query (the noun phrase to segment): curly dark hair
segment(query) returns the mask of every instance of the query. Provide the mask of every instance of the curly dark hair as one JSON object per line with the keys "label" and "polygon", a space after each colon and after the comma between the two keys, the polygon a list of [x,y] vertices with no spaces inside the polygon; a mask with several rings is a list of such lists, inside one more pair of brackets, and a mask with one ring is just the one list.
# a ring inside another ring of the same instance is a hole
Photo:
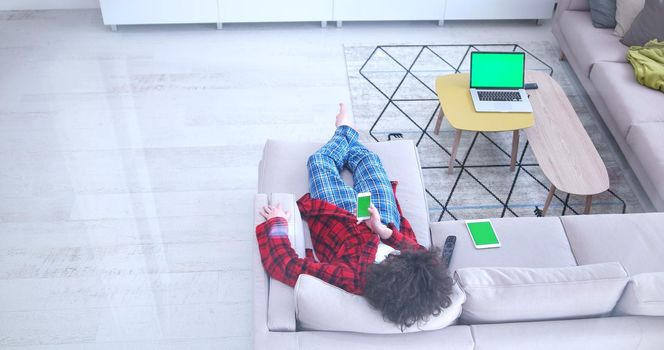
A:
{"label": "curly dark hair", "polygon": [[399,326],[402,332],[407,328],[422,321],[426,322],[430,316],[437,316],[452,303],[450,296],[454,282],[448,274],[448,269],[441,260],[440,249],[434,248],[433,249],[416,251],[410,250],[402,251],[398,254],[391,254],[379,264],[374,264],[368,268],[364,296],[373,307],[381,311],[383,318]]}

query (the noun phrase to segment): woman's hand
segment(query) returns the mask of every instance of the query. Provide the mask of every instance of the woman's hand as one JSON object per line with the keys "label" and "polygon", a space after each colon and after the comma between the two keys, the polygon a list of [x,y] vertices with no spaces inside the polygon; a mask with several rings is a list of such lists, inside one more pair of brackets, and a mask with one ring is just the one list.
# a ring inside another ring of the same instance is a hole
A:
{"label": "woman's hand", "polygon": [[392,234],[392,230],[382,223],[380,214],[373,204],[370,204],[369,211],[371,217],[364,222],[370,229],[374,233],[378,235],[381,239],[385,240],[390,238]]}
{"label": "woman's hand", "polygon": [[280,203],[275,206],[268,205],[262,208],[264,209],[259,213],[267,220],[268,220],[272,218],[279,217],[286,219],[288,222],[288,218],[289,212],[284,210],[280,207]]}

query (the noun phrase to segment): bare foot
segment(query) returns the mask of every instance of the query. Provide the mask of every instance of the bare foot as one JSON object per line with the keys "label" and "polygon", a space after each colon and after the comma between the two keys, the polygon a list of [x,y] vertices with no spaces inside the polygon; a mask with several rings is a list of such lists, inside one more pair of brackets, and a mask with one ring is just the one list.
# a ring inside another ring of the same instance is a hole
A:
{"label": "bare foot", "polygon": [[348,126],[354,129],[355,129],[351,119],[352,119],[347,113],[345,105],[342,103],[339,104],[340,108],[339,112],[336,116],[336,124],[335,122],[336,127],[338,127],[344,125]]}

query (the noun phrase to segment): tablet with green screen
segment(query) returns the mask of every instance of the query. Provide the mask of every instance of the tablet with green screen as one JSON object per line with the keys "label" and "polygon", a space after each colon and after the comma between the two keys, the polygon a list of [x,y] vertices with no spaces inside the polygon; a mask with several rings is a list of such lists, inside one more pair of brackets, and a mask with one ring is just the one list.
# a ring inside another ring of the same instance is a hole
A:
{"label": "tablet with green screen", "polygon": [[492,225],[490,220],[484,219],[482,220],[468,220],[465,222],[474,244],[477,249],[492,248],[500,247],[501,246],[500,242]]}

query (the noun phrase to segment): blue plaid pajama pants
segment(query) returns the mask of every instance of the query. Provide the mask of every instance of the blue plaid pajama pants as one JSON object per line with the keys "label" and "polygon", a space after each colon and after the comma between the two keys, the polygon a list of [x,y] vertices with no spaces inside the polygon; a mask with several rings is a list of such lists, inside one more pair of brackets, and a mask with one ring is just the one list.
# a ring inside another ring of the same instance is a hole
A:
{"label": "blue plaid pajama pants", "polygon": [[[398,230],[400,226],[400,218],[391,184],[378,156],[366,148],[358,141],[359,135],[357,131],[347,126],[339,126],[332,138],[321,148],[309,157],[307,164],[311,197],[327,201],[352,213],[356,210],[357,193],[370,192],[373,205],[377,208],[381,216],[381,221],[385,224],[393,223]],[[354,187],[347,186],[339,174],[345,166],[353,173]]]}

